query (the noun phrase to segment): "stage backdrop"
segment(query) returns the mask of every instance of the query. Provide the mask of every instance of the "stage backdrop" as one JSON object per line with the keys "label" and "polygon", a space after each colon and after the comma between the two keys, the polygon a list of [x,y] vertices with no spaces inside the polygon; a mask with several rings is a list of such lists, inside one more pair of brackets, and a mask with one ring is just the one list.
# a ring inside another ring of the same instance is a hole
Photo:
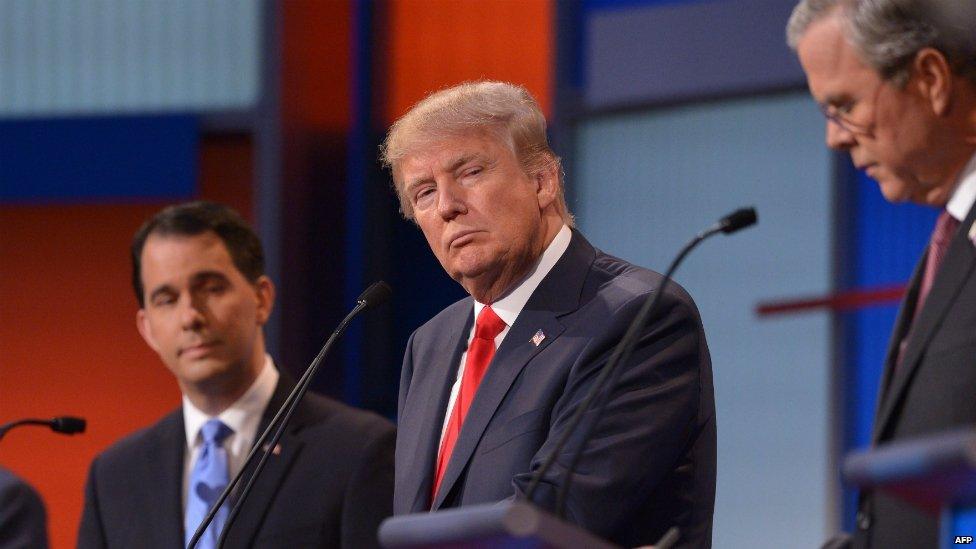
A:
{"label": "stage backdrop", "polygon": [[831,499],[836,496],[835,473],[830,466],[830,318],[827,311],[761,320],[753,311],[757,301],[828,292],[831,286],[831,156],[822,144],[823,119],[804,92],[780,96],[736,100],[588,118],[578,127],[573,208],[582,229],[597,247],[662,272],[685,241],[729,211],[744,205],[754,205],[759,211],[759,225],[732,236],[716,236],[690,256],[675,278],[690,291],[700,307],[713,362],[718,424],[718,478],[714,533],[717,548],[819,547],[835,516]]}

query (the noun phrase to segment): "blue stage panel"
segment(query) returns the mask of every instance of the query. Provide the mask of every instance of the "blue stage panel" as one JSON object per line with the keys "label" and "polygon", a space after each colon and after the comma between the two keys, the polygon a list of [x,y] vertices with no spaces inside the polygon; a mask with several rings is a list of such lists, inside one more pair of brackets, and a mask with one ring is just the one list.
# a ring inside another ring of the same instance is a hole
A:
{"label": "blue stage panel", "polygon": [[198,163],[198,125],[196,116],[184,115],[160,116],[86,117],[71,118],[6,120],[0,122],[0,203],[46,203],[57,202],[126,201],[149,199],[186,199],[195,195]]}

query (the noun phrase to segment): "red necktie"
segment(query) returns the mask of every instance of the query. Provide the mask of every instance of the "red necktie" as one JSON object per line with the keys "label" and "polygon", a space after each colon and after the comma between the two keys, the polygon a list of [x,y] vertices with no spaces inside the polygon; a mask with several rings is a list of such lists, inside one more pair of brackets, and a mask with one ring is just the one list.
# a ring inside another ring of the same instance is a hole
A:
{"label": "red necktie", "polygon": [[[919,287],[919,291],[914,310],[912,324],[919,315],[930,292],[939,269],[944,259],[953,237],[960,223],[944,209],[939,216],[932,234],[930,242],[922,279]],[[911,333],[910,329],[900,343],[899,351],[896,364],[900,365]]]}
{"label": "red necktie", "polygon": [[944,259],[953,236],[960,223],[944,209],[937,220],[931,239],[923,277],[921,283],[915,311],[916,316],[921,309],[931,289],[937,273]]}
{"label": "red necktie", "polygon": [[489,306],[485,306],[477,317],[474,337],[468,346],[460,388],[442,441],[436,465],[434,481],[431,498],[432,503],[436,496],[467,412],[473,400],[479,385],[495,352],[494,340],[504,329],[506,325]]}

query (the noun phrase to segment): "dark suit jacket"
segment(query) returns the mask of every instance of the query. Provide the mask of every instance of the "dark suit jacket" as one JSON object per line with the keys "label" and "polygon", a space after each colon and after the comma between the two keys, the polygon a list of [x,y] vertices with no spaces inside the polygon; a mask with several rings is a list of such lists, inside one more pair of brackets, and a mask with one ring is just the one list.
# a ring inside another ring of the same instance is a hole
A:
{"label": "dark suit jacket", "polygon": [[38,493],[24,481],[5,468],[0,467],[0,549],[47,549],[48,543],[45,507]]}
{"label": "dark suit jacket", "polygon": [[[524,493],[532,472],[546,458],[647,295],[658,287],[662,276],[597,251],[575,230],[569,247],[530,298],[493,358],[464,422],[433,509],[500,501]],[[678,285],[670,285],[657,313],[648,323],[611,396],[605,414],[581,458],[567,503],[567,518],[598,535],[627,546],[654,543],[671,525],[681,528],[683,547],[706,547],[710,545],[715,483],[716,438],[711,366],[699,315],[691,298]],[[473,319],[473,303],[469,297],[445,309],[411,336],[405,355],[400,386],[394,510],[397,515],[428,510],[436,452],[449,395]],[[545,508],[553,509],[557,487],[564,481],[568,458],[561,458],[547,475],[533,499]],[[530,341],[539,329],[546,335],[539,345]],[[581,439],[575,434],[567,448],[577,448]]]}
{"label": "dark suit jacket", "polygon": [[[924,305],[912,323],[926,257],[922,257],[911,280],[908,292],[902,304],[888,349],[873,432],[873,444],[882,444],[976,423],[976,275],[976,248],[967,235],[976,218],[976,208],[972,208],[953,239]],[[861,494],[854,543],[854,547],[891,548],[938,547],[937,517],[925,514],[898,500],[877,492],[867,491]],[[908,336],[902,364],[895,368],[900,342]]]}
{"label": "dark suit jacket", "polygon": [[[272,455],[232,528],[227,547],[377,547],[376,531],[381,520],[391,514],[394,430],[390,423],[374,414],[357,410],[318,395],[306,394],[280,440],[280,455]],[[186,440],[182,410],[176,410],[153,426],[125,438],[97,457],[91,465],[78,541],[80,548],[149,548],[170,549],[183,547],[184,540],[181,498]],[[283,373],[256,433],[261,434],[295,383]]]}

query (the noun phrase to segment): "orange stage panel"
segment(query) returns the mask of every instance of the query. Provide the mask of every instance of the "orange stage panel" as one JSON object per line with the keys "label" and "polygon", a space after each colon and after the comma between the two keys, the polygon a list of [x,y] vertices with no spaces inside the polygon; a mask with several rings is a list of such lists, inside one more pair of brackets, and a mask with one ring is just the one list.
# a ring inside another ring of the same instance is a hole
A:
{"label": "orange stage panel", "polygon": [[464,81],[482,79],[501,80],[523,85],[537,98],[547,116],[552,115],[552,100],[555,32],[554,27],[555,8],[553,0],[390,0],[389,5],[387,62],[389,67],[386,123],[391,122],[430,92]]}

